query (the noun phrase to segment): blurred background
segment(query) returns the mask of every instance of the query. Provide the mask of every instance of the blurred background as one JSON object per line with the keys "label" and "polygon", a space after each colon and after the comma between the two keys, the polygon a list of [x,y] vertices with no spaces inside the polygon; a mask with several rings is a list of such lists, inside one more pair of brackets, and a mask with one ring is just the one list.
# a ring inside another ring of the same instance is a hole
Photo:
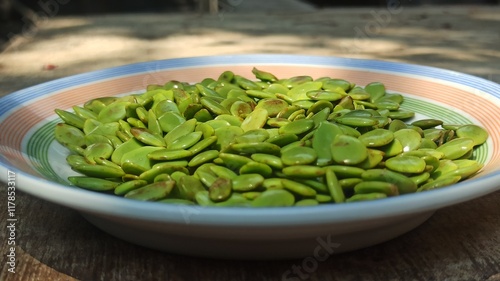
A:
{"label": "blurred background", "polygon": [[[212,13],[223,6],[235,8],[231,10],[244,10],[250,1],[238,0],[146,0],[139,1],[134,0],[0,0],[0,50],[14,34],[18,34],[31,23],[37,19],[37,10],[49,11],[47,16],[52,17],[51,12],[58,16],[71,15],[92,15],[126,13],[175,13],[210,12],[210,5],[217,5],[218,7],[212,7]],[[355,7],[381,7],[386,6],[390,3],[396,3],[407,6],[438,5],[498,5],[500,0],[382,0],[352,0],[346,1],[324,0],[301,0],[293,2],[303,2],[304,6],[308,5],[317,9]],[[266,12],[265,4],[259,10]],[[287,1],[277,1],[283,2],[286,10]]]}

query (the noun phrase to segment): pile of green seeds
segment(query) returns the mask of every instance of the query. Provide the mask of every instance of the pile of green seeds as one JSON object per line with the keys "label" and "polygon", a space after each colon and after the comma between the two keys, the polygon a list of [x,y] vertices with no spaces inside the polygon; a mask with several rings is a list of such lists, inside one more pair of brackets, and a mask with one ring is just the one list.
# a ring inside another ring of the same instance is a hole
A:
{"label": "pile of green seeds", "polygon": [[486,141],[489,133],[477,125],[450,125],[434,119],[411,121],[415,113],[399,109],[404,98],[401,94],[387,93],[383,84],[376,82],[361,87],[344,80],[326,77],[314,79],[308,75],[279,79],[271,73],[254,68],[255,82],[227,70],[217,79],[207,78],[195,84],[169,80],[165,85],[149,85],[144,93],[120,97],[102,97],[88,101],[82,106],[74,106],[72,111],[54,110],[64,122],[56,125],[55,139],[71,151],[67,161],[71,168],[85,176],[72,176],[67,179],[74,185],[86,189],[114,194],[137,200],[179,204],[195,204],[203,206],[238,206],[259,207],[302,206],[370,200],[429,190],[454,184],[478,172],[483,165],[472,159],[474,149]]}

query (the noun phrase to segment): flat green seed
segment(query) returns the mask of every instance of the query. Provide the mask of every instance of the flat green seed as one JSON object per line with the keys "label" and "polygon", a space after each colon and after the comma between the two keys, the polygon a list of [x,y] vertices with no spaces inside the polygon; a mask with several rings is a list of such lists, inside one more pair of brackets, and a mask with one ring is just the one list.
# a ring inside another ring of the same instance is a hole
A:
{"label": "flat green seed", "polygon": [[193,155],[197,154],[202,151],[208,148],[215,143],[216,143],[217,139],[217,136],[210,136],[200,141],[194,145],[189,148],[188,151],[192,152]]}
{"label": "flat green seed", "polygon": [[288,107],[279,112],[276,117],[278,118],[282,118],[287,119],[295,112],[300,110],[302,109],[298,106],[292,105]]}
{"label": "flat green seed", "polygon": [[256,153],[270,154],[275,155],[279,155],[281,148],[278,146],[274,144],[266,142],[261,142],[263,143],[238,143],[232,144],[230,145],[230,149],[234,151],[242,154],[246,154],[250,155]]}
{"label": "flat green seed", "polygon": [[360,139],[363,144],[367,147],[379,147],[390,144],[394,139],[394,135],[390,130],[382,129],[375,129],[373,130],[365,133],[361,135],[358,139]]}
{"label": "flat green seed", "polygon": [[284,165],[305,165],[313,163],[317,160],[317,155],[315,150],[309,147],[297,146],[299,147],[295,147],[285,150],[287,151],[282,151],[281,158]]}
{"label": "flat green seed", "polygon": [[410,177],[411,180],[414,181],[417,186],[419,186],[426,182],[430,177],[430,173],[426,172]]}
{"label": "flat green seed", "polygon": [[339,178],[361,178],[362,174],[366,171],[365,170],[357,167],[346,166],[342,165],[330,165],[325,168],[332,169]]}
{"label": "flat green seed", "polygon": [[268,178],[267,180],[266,178],[262,184],[263,187],[267,189],[283,189],[284,187],[281,178]]}
{"label": "flat green seed", "polygon": [[473,139],[469,138],[458,138],[447,142],[437,148],[436,147],[436,151],[441,152],[444,154],[443,158],[452,160],[457,159],[463,156],[468,152],[474,147],[475,142]]}
{"label": "flat green seed", "polygon": [[245,198],[249,200],[253,200],[257,197],[261,195],[262,192],[252,191],[248,192],[244,192],[240,194]]}
{"label": "flat green seed", "polygon": [[376,149],[384,153],[384,157],[387,158],[393,157],[403,153],[403,147],[401,143],[398,139],[394,139],[394,140],[389,143],[389,144],[379,147]]}
{"label": "flat green seed", "polygon": [[365,100],[370,99],[371,96],[370,95],[366,90],[360,87],[356,86],[348,92],[348,95],[352,97],[355,100]]}
{"label": "flat green seed", "polygon": [[[173,180],[177,182],[175,183],[178,183],[182,177],[187,176],[187,174],[180,171],[176,171],[171,174],[160,174],[163,175],[167,175]],[[159,175],[155,177],[155,181],[157,179]],[[187,160],[186,162],[186,167],[187,165]]]}
{"label": "flat green seed", "polygon": [[214,202],[219,202],[227,200],[231,194],[232,188],[232,183],[230,179],[224,178],[217,178],[213,184],[209,187],[209,198]]}
{"label": "flat green seed", "polygon": [[305,133],[306,133],[313,128],[314,128],[314,121],[310,119],[302,119],[295,121],[285,125],[279,128],[279,133],[282,134],[292,134],[299,135]]}
{"label": "flat green seed", "polygon": [[95,113],[85,108],[77,106],[73,106],[72,108],[77,116],[78,116],[84,119],[97,119],[98,117],[99,116]]}
{"label": "flat green seed", "polygon": [[209,111],[206,109],[200,109],[194,116],[194,118],[199,122],[206,122],[212,120],[213,120],[213,118]]}
{"label": "flat green seed", "polygon": [[193,201],[195,200],[195,196],[198,192],[202,191],[206,191],[201,181],[195,177],[193,176],[183,176],[177,182],[177,186],[180,197],[187,200]]}
{"label": "flat green seed", "polygon": [[225,167],[217,165],[213,165],[211,166],[210,167],[211,171],[219,177],[224,178],[230,179],[234,179],[237,175],[238,176],[236,173],[229,169]]}
{"label": "flat green seed", "polygon": [[297,165],[295,166],[291,166],[283,168],[282,172],[287,176],[291,177],[306,178],[315,178],[323,176],[325,173],[325,169],[321,167],[304,165]]}
{"label": "flat green seed", "polygon": [[283,147],[291,143],[295,142],[299,140],[299,138],[297,135],[293,134],[278,134],[280,135],[273,136],[268,139],[267,142]]}
{"label": "flat green seed", "polygon": [[161,174],[171,174],[177,171],[179,171],[187,174],[189,172],[186,168],[184,164],[185,164],[185,161],[179,162],[181,161],[177,162],[166,162],[154,164],[151,169],[148,170],[144,172],[139,175],[139,179],[148,181],[149,182],[153,182],[156,177]]}
{"label": "flat green seed", "polygon": [[275,75],[272,74],[272,73],[260,70],[254,67],[252,70],[252,72],[255,76],[258,79],[264,81],[272,82],[276,82],[278,80]]}
{"label": "flat green seed", "polygon": [[386,94],[384,84],[383,84],[379,82],[373,82],[367,85],[366,85],[364,89],[370,94],[370,100],[371,102],[375,102],[381,98]]}
{"label": "flat green seed", "polygon": [[460,138],[471,138],[474,142],[474,146],[476,146],[482,144],[487,140],[488,136],[488,132],[483,128],[479,126],[471,124],[467,125],[462,126],[456,130],[456,135]]}
{"label": "flat green seed", "polygon": [[[138,117],[144,124],[148,124],[149,120],[149,116],[148,118],[149,112],[143,107],[137,107],[135,110]],[[154,113],[152,110],[151,112],[154,114]],[[121,120],[120,118],[119,120]]]}
{"label": "flat green seed", "polygon": [[176,150],[160,149],[147,154],[147,157],[151,160],[156,160],[169,161],[187,158],[193,155],[192,151],[186,150]]}
{"label": "flat green seed", "polygon": [[241,126],[243,119],[240,117],[235,116],[231,115],[223,114],[225,115],[220,115],[215,118],[214,120],[224,120],[228,122],[232,126]]}
{"label": "flat green seed", "polygon": [[286,207],[293,206],[295,202],[295,198],[293,194],[285,190],[279,189],[272,189],[264,191],[261,195],[257,197],[252,201],[251,206],[254,207]]}
{"label": "flat green seed", "polygon": [[195,172],[195,176],[199,178],[199,179],[207,189],[217,180],[217,176],[212,173],[211,171],[209,172],[204,171],[201,169],[197,169]]}
{"label": "flat green seed", "polygon": [[345,178],[339,180],[339,183],[343,190],[353,190],[355,186],[359,183],[363,181],[362,179],[358,178]]}
{"label": "flat green seed", "polygon": [[317,90],[315,91],[310,91],[306,93],[307,97],[308,97],[313,100],[321,100],[330,101],[335,101],[339,100],[345,96],[346,95],[338,92],[329,91],[325,90]]}
{"label": "flat green seed", "polygon": [[116,164],[121,164],[123,155],[136,149],[143,147],[144,145],[140,142],[134,138],[133,138],[126,141],[121,145],[115,149],[111,157],[111,160]]}
{"label": "flat green seed", "polygon": [[247,131],[241,135],[234,138],[235,143],[251,143],[262,142],[266,141],[269,137],[269,133],[264,129],[254,129],[256,130],[251,130]]}
{"label": "flat green seed", "polygon": [[119,195],[124,195],[129,192],[133,190],[137,189],[144,186],[148,184],[148,182],[144,180],[132,180],[119,184],[114,190],[114,194]]}
{"label": "flat green seed", "polygon": [[195,131],[199,131],[203,133],[203,138],[205,139],[215,135],[215,129],[211,126],[208,124],[204,123],[200,123],[195,127]]}
{"label": "flat green seed", "polygon": [[230,197],[226,200],[221,202],[216,202],[211,206],[218,207],[251,207],[250,203],[251,201],[241,194],[237,193],[232,193]]}
{"label": "flat green seed", "polygon": [[73,113],[58,109],[55,109],[56,114],[67,124],[78,128],[81,129],[83,129],[85,118],[83,118]]}
{"label": "flat green seed", "polygon": [[434,149],[438,147],[436,143],[430,139],[424,137],[424,138],[421,139],[421,143],[420,144],[419,149]]}
{"label": "flat green seed", "polygon": [[76,171],[90,177],[107,178],[117,178],[122,176],[126,174],[125,173],[124,170],[111,167],[89,164],[83,164],[72,167],[74,168],[72,169]]}
{"label": "flat green seed", "polygon": [[202,207],[213,206],[214,204],[210,199],[209,197],[208,190],[204,190],[197,192],[195,195],[195,202]]}
{"label": "flat green seed", "polygon": [[453,161],[448,159],[441,159],[439,162],[439,166],[437,169],[436,168],[432,174],[431,172],[431,178],[436,179],[440,177],[444,174],[451,172],[457,169],[458,169],[458,165]]}
{"label": "flat green seed", "polygon": [[72,177],[68,177],[68,179],[72,184],[81,188],[82,188],[95,191],[108,191],[113,190],[120,184],[117,182],[111,181],[103,179],[93,177],[75,176],[70,176]]}
{"label": "flat green seed", "polygon": [[95,158],[102,158],[106,159],[110,158],[114,150],[112,145],[111,145],[107,143],[94,143],[87,147],[84,152],[84,156],[90,164],[91,163],[95,163],[94,157]]}
{"label": "flat green seed", "polygon": [[110,139],[106,136],[100,134],[96,134],[92,133],[93,134],[86,135],[85,138],[85,142],[86,146],[89,146],[93,144],[100,143],[105,143],[110,145],[114,145],[113,144]]}
{"label": "flat green seed", "polygon": [[[483,166],[483,164],[477,162],[472,160],[464,159],[470,161],[475,162],[475,163],[471,165],[463,166],[458,165],[458,169],[442,174],[440,177],[455,176],[460,176],[462,180],[467,178],[473,175],[479,171]],[[455,160],[458,161],[462,161],[460,160]]]}
{"label": "flat green seed", "polygon": [[280,157],[279,157],[272,155],[259,153],[255,153],[251,155],[252,160],[256,161],[256,162],[265,164],[271,167],[272,168],[278,169],[282,169],[283,168],[283,164]]}
{"label": "flat green seed", "polygon": [[376,119],[364,117],[340,117],[335,119],[336,122],[345,125],[353,127],[367,127],[374,126],[378,124],[378,122]]}
{"label": "flat green seed", "polygon": [[444,176],[432,181],[425,184],[418,188],[417,192],[425,191],[448,186],[452,185],[460,181],[461,177],[459,176],[453,176],[449,175],[451,176]]}
{"label": "flat green seed", "polygon": [[326,181],[329,193],[335,203],[341,203],[345,202],[345,195],[342,188],[335,173],[332,169],[326,169]]}
{"label": "flat green seed", "polygon": [[337,134],[334,140],[331,144],[331,148],[332,158],[336,163],[347,165],[354,165],[359,164],[365,160],[368,156],[368,152],[366,148],[360,140],[352,136]]}
{"label": "flat green seed", "polygon": [[384,153],[381,151],[374,149],[367,149],[367,158],[359,164],[355,165],[358,167],[366,170],[367,169],[375,168],[377,166],[381,163],[384,157]]}
{"label": "flat green seed", "polygon": [[358,183],[354,188],[355,194],[359,194],[382,193],[387,195],[388,196],[394,196],[399,195],[398,187],[395,184],[387,182],[377,181],[363,181],[365,182]]}
{"label": "flat green seed", "polygon": [[263,99],[270,98],[275,98],[275,95],[271,93],[266,92],[261,90],[247,90],[246,93],[249,96],[253,98]]}
{"label": "flat green seed", "polygon": [[242,174],[244,175],[239,175],[236,177],[232,179],[232,187],[234,191],[241,192],[251,191],[261,187],[265,179],[262,175],[258,174]]}
{"label": "flat green seed", "polygon": [[239,170],[240,175],[241,174],[259,174],[263,176],[263,177],[267,177],[271,176],[272,172],[272,168],[269,166],[265,164],[252,161],[251,161],[242,166]]}
{"label": "flat green seed", "polygon": [[144,128],[131,128],[131,132],[136,139],[145,144],[148,145],[160,147],[164,147],[165,146],[165,142],[163,138]]}
{"label": "flat green seed", "polygon": [[406,152],[418,149],[420,145],[422,136],[419,133],[412,129],[402,129],[395,132],[394,131],[394,135],[395,139],[399,140],[401,144],[403,147],[403,151]]}
{"label": "flat green seed", "polygon": [[226,126],[215,129],[215,136],[217,137],[216,146],[215,144],[216,149],[218,149],[222,151],[226,151],[227,148],[233,143],[234,143],[235,138],[243,134],[244,132],[240,127],[232,126]]}
{"label": "flat green seed", "polygon": [[387,182],[395,184],[398,188],[399,194],[403,194],[412,193],[417,190],[417,185],[409,178],[399,173],[395,172],[385,169],[372,169],[365,171],[362,175],[362,179],[366,181],[380,181]]}
{"label": "flat green seed", "polygon": [[173,130],[166,134],[164,138],[166,145],[167,143],[167,148],[174,141],[179,138],[193,132],[196,126],[197,120],[193,118],[193,119],[188,120],[174,128]]}
{"label": "flat green seed", "polygon": [[296,202],[294,206],[298,207],[315,206],[319,205],[319,202],[315,199],[303,199],[301,200]]}
{"label": "flat green seed", "polygon": [[133,150],[124,154],[121,158],[120,166],[124,169],[125,173],[130,174],[136,174],[138,175],[145,171],[149,170],[153,165],[153,161],[146,156],[155,151],[163,149],[159,147],[145,146]]}
{"label": "flat green seed", "polygon": [[186,120],[183,116],[178,113],[174,112],[166,112],[164,113],[158,117],[158,122],[163,132],[168,133],[172,131],[172,130],[185,122],[186,122]]}
{"label": "flat green seed", "polygon": [[230,111],[225,108],[215,99],[207,97],[204,97],[200,99],[201,104],[208,110],[214,114],[218,115],[225,114],[231,114]]}
{"label": "flat green seed", "polygon": [[382,199],[387,197],[387,195],[383,193],[370,193],[366,194],[356,194],[346,200],[346,202],[351,202],[366,201]]}
{"label": "flat green seed", "polygon": [[[392,119],[398,119],[402,120],[412,118],[415,116],[415,113],[410,111],[403,110],[400,110],[396,111],[392,111],[386,116]],[[379,108],[380,108],[381,104],[378,104]]]}
{"label": "flat green seed", "polygon": [[167,149],[172,150],[186,149],[191,147],[197,143],[199,142],[202,137],[203,133],[195,131],[195,132],[190,133],[175,140],[167,147]]}
{"label": "flat green seed", "polygon": [[423,129],[427,129],[442,125],[443,123],[443,121],[435,119],[420,119],[422,120],[415,121],[411,123],[411,125],[419,127]]}
{"label": "flat green seed", "polygon": [[159,181],[161,182],[156,182],[136,189],[129,192],[124,195],[125,198],[133,199],[143,201],[156,201],[167,197],[175,185],[175,181]]}
{"label": "flat green seed", "polygon": [[328,195],[321,194],[317,194],[315,198],[319,203],[328,203],[333,201],[332,197]]}
{"label": "flat green seed", "polygon": [[146,128],[145,124],[140,120],[136,118],[132,117],[130,117],[125,120],[133,127],[138,128]]}
{"label": "flat green seed", "polygon": [[231,106],[229,110],[232,115],[244,118],[252,112],[252,107],[247,102],[241,101],[235,101]]}
{"label": "flat green seed", "polygon": [[315,197],[316,193],[317,193],[316,190],[304,184],[294,181],[287,179],[282,179],[283,187],[287,190],[292,192],[295,194],[305,197]]}
{"label": "flat green seed", "polygon": [[293,87],[287,94],[293,101],[307,100],[311,99],[306,94],[311,91],[316,91],[320,90],[322,86],[322,82],[306,82],[299,85]]}
{"label": "flat green seed", "polygon": [[215,150],[207,150],[209,151],[205,151],[198,154],[191,159],[188,164],[189,167],[195,167],[205,163],[209,162],[218,157],[219,157],[219,151]]}
{"label": "flat green seed", "polygon": [[62,123],[58,123],[56,126],[54,133],[55,137],[56,140],[63,145],[68,145],[68,144],[77,146],[81,147],[85,145],[85,135],[81,130],[76,127],[66,124]]}
{"label": "flat green seed", "polygon": [[251,130],[263,128],[266,123],[268,118],[268,111],[262,108],[258,108],[260,109],[255,109],[252,113],[248,114],[242,123],[241,127],[245,132]]}
{"label": "flat green seed", "polygon": [[335,124],[331,123],[327,121],[322,121],[314,132],[312,143],[312,148],[315,150],[318,157],[317,162],[318,166],[324,166],[332,163],[332,154],[330,145],[338,134],[342,134],[342,130]]}
{"label": "flat green seed", "polygon": [[253,160],[247,157],[235,154],[227,153],[220,153],[218,158],[221,158],[223,162],[226,167],[232,170],[238,170],[245,164],[252,161]]}
{"label": "flat green seed", "polygon": [[413,173],[415,174],[424,172],[426,166],[426,162],[422,159],[418,157],[414,156],[401,156],[399,157],[395,157],[387,159],[385,163],[386,167],[394,171],[402,173]]}
{"label": "flat green seed", "polygon": [[[157,175],[154,179],[153,182],[166,181],[173,180],[173,177],[171,175],[167,174],[159,174],[161,175]],[[173,174],[172,172],[172,175],[176,173],[175,171]]]}
{"label": "flat green seed", "polygon": [[124,119],[126,116],[127,111],[126,107],[131,103],[128,102],[116,102],[107,106],[100,111],[98,115],[98,119],[99,121],[104,123],[115,122],[119,120]]}

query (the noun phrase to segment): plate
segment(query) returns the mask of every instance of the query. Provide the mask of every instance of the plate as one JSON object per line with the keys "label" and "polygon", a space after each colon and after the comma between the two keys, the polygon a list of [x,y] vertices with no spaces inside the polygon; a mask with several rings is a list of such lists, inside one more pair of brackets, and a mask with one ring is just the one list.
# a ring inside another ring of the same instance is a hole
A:
{"label": "plate", "polygon": [[[7,183],[9,171],[16,173],[16,188],[29,194],[79,211],[84,218],[103,230],[126,241],[167,252],[206,257],[252,259],[280,259],[312,256],[319,259],[332,254],[355,250],[389,240],[413,229],[425,221],[438,209],[482,196],[500,189],[500,86],[493,82],[465,74],[430,67],[382,61],[313,56],[261,54],[186,58],[147,62],[123,66],[86,73],[52,81],[18,91],[0,99],[0,178]],[[130,94],[143,91],[148,84],[162,84],[169,80],[196,82],[208,77],[216,78],[226,69],[252,79],[252,67],[269,71],[280,77],[307,75],[317,78],[327,76],[345,79],[362,86],[374,81],[384,82],[389,92],[405,94],[404,108],[417,112],[417,118],[439,118],[448,123],[473,123],[485,127],[491,134],[486,144],[476,151],[474,157],[485,165],[480,174],[470,179],[446,188],[374,201],[295,208],[205,208],[197,206],[180,206],[130,200],[68,186],[67,176],[75,174],[66,164],[65,157],[69,152],[54,140],[53,129],[59,118],[54,114],[54,108],[67,109],[95,97]]]}

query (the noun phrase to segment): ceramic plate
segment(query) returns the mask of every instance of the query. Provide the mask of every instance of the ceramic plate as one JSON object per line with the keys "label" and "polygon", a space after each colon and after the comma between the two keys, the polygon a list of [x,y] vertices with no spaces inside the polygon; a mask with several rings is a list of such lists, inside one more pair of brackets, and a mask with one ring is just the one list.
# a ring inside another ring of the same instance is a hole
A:
{"label": "ceramic plate", "polygon": [[[429,67],[381,61],[311,56],[279,55],[237,55],[175,59],[134,64],[77,75],[49,82],[18,91],[0,99],[0,176],[2,181],[7,182],[8,171],[16,172],[17,188],[32,195],[79,211],[89,221],[105,231],[122,239],[148,247],[175,253],[214,257],[262,259],[287,258],[345,252],[386,241],[417,227],[440,208],[473,199],[500,189],[500,86],[493,82],[461,73]],[[402,108],[418,112],[416,118],[439,118],[450,124],[474,123],[484,127],[491,133],[488,142],[475,152],[474,157],[485,165],[481,173],[473,178],[452,186],[436,190],[368,202],[295,208],[204,208],[196,206],[180,206],[130,200],[68,186],[67,176],[76,174],[64,162],[69,152],[54,140],[53,129],[58,120],[54,108],[70,110],[72,105],[80,105],[92,98],[141,92],[149,84],[162,84],[169,80],[197,82],[207,77],[217,78],[222,71],[228,70],[253,79],[251,71],[253,67],[272,72],[279,77],[309,75],[315,78],[326,76],[345,79],[362,86],[374,81],[383,82],[389,92],[398,92],[406,97]]]}

